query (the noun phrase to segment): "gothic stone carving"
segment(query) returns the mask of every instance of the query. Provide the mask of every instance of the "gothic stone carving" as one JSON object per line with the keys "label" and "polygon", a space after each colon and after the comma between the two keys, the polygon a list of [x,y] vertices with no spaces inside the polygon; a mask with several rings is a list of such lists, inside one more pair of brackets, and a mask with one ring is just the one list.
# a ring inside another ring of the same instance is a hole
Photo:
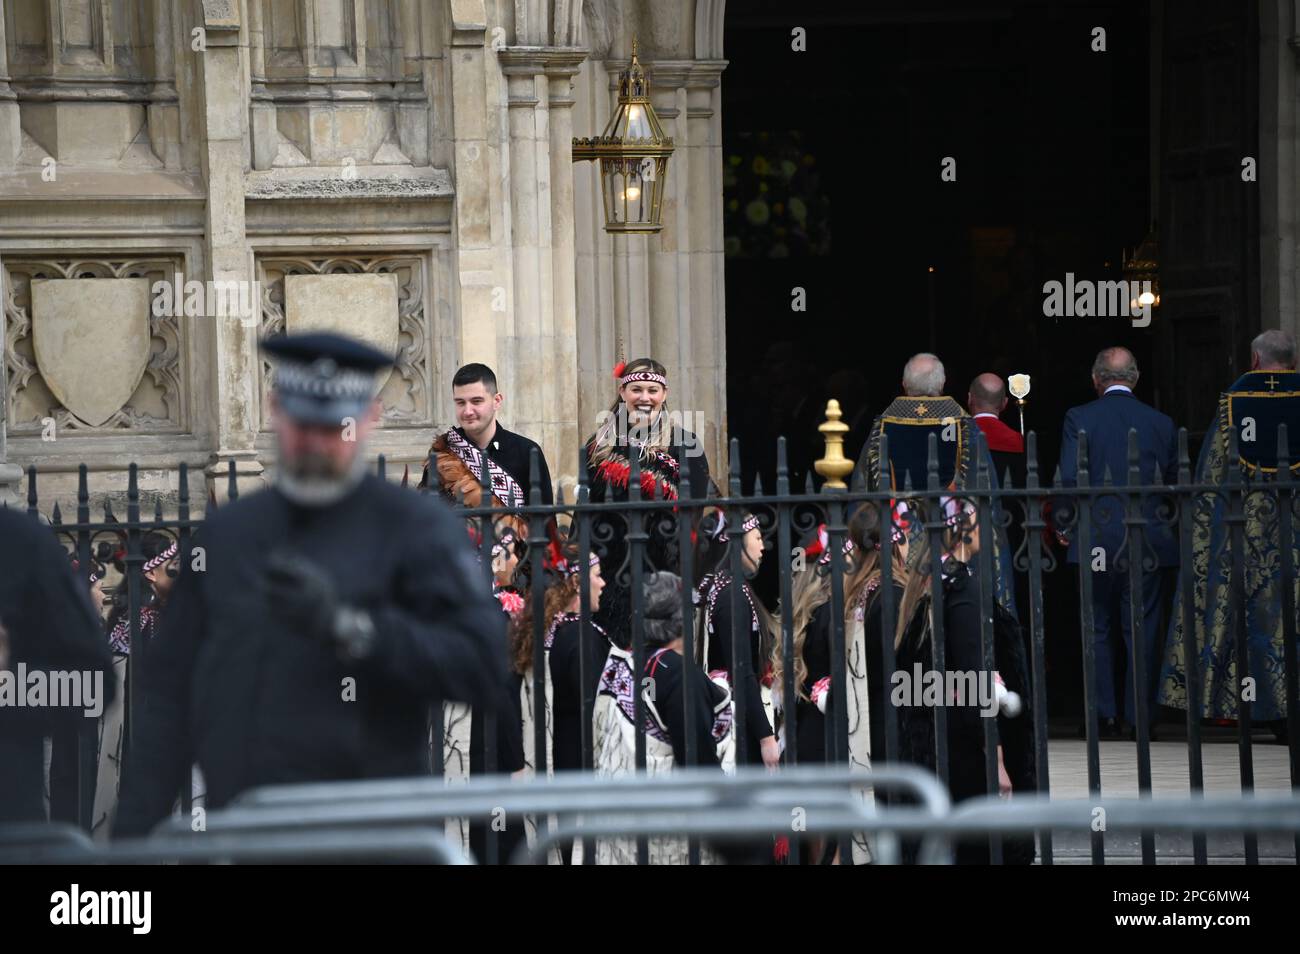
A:
{"label": "gothic stone carving", "polygon": [[[28,259],[5,259],[5,358],[8,369],[9,430],[11,435],[40,434],[45,418],[54,418],[57,434],[129,430],[145,433],[174,433],[186,431],[188,423],[182,383],[183,330],[176,315],[153,315],[145,299],[147,331],[134,346],[146,349],[147,359],[142,376],[125,402],[102,419],[97,400],[83,405],[82,410],[91,419],[83,418],[61,402],[55,393],[73,393],[45,378],[33,336],[33,283],[42,280],[144,279],[151,289],[156,281],[172,282],[183,269],[180,258]],[[80,373],[88,375],[124,375],[139,355],[120,358],[129,368],[103,368],[87,361]],[[86,314],[64,319],[90,324],[103,316],[92,310],[97,297],[89,287],[84,297]],[[66,384],[73,370],[45,359],[54,374]],[[65,303],[75,302],[78,296],[64,290],[60,296]]]}
{"label": "gothic stone carving", "polygon": [[[286,277],[300,275],[331,275],[392,274],[396,288],[397,332],[396,366],[379,392],[384,409],[380,424],[387,427],[398,426],[427,427],[433,424],[428,384],[430,376],[428,353],[431,334],[426,306],[427,295],[424,258],[408,253],[382,253],[368,256],[268,256],[259,258],[257,265],[262,297],[262,337],[286,333]],[[270,361],[261,361],[262,428],[269,428],[269,391],[273,376]]]}

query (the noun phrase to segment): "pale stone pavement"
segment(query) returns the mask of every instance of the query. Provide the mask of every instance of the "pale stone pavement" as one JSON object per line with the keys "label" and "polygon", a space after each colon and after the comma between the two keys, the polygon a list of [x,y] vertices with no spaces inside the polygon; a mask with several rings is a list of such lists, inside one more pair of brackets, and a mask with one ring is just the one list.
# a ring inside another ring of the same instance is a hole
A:
{"label": "pale stone pavement", "polygon": [[[1076,739],[1056,738],[1049,740],[1049,772],[1052,798],[1087,798],[1088,790],[1086,742]],[[1207,733],[1212,740],[1201,743],[1205,794],[1236,797],[1241,792],[1238,747],[1233,733]],[[1185,739],[1150,743],[1153,797],[1168,796],[1182,797],[1188,794],[1188,751]],[[1100,742],[1101,784],[1102,794],[1109,797],[1137,797],[1137,744],[1126,740]],[[1290,789],[1287,747],[1272,743],[1270,734],[1256,734],[1252,748],[1255,792],[1284,795]],[[1090,863],[1089,835],[1055,832],[1052,850],[1056,863]],[[1261,863],[1295,864],[1295,840],[1290,834],[1259,835],[1259,855]],[[1206,841],[1209,862],[1240,864],[1244,859],[1244,842],[1240,834],[1210,835]],[[1106,834],[1106,863],[1132,863],[1140,861],[1140,841],[1137,834],[1110,833]],[[1191,836],[1156,834],[1157,863],[1191,863],[1192,856]]]}

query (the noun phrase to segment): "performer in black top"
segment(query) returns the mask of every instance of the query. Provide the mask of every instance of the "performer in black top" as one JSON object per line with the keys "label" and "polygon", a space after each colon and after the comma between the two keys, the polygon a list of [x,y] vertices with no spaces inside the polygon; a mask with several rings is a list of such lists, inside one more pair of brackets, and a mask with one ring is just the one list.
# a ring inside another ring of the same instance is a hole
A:
{"label": "performer in black top", "polygon": [[[647,657],[642,678],[636,678],[631,652],[611,645],[603,667],[593,719],[596,774],[600,777],[623,777],[636,772],[636,692],[641,692],[643,720],[638,732],[645,736],[645,774],[656,775],[687,765],[687,738],[694,738],[694,764],[717,769],[731,769],[733,713],[730,694],[721,680],[712,681],[697,663],[683,657],[682,582],[675,574],[661,572],[650,575],[644,586],[643,614]],[[653,838],[647,843],[649,864],[689,864],[689,846],[685,838]],[[596,846],[597,864],[633,864],[636,860],[636,839],[601,839]],[[692,705],[688,723],[685,709],[687,695]]]}
{"label": "performer in black top", "polygon": [[[603,581],[599,560],[593,552],[584,565],[571,550],[565,553],[554,543],[547,559],[547,568],[557,579],[545,590],[543,622],[546,698],[551,711],[552,749],[546,760],[549,773],[582,768],[581,727],[584,682],[581,676],[586,675],[587,695],[593,695],[609,648],[608,638],[600,624],[590,622],[590,643],[584,656],[581,640],[581,572],[589,573],[589,598],[593,613],[600,607],[607,584]],[[534,767],[533,700],[534,627],[529,598],[514,620],[511,631],[511,657],[521,701],[524,751]]]}
{"label": "performer in black top", "polygon": [[[143,645],[148,646],[156,634],[160,615],[179,573],[179,555],[176,541],[163,533],[149,532],[141,541],[140,548],[145,561],[142,567],[142,575],[149,589],[140,599],[138,633]],[[117,567],[125,576],[115,591],[113,606],[108,619],[109,643],[115,654],[130,654],[130,620],[127,613],[128,585],[125,575],[125,563],[117,560]]]}
{"label": "performer in black top", "polygon": [[[703,604],[697,651],[708,673],[725,673],[738,706],[744,706],[744,738],[737,738],[738,764],[779,764],[779,748],[762,693],[765,683],[769,685],[773,625],[765,607],[760,603],[748,581],[757,571],[765,548],[757,518],[746,514],[739,534],[734,534],[735,544],[741,547],[741,568],[747,579],[733,580],[729,547],[731,542],[721,510],[705,518],[699,530],[698,565],[705,571],[695,589]],[[733,586],[740,585],[739,618],[735,617]],[[747,647],[738,658],[733,660],[733,638],[738,647]]]}
{"label": "performer in black top", "polygon": [[[605,587],[598,557],[592,552],[584,562],[573,548],[564,549],[554,541],[545,557],[545,568],[552,581],[544,590],[542,623],[543,667],[540,681],[535,672],[535,631],[531,597],[512,621],[510,646],[514,692],[518,699],[527,772],[534,773],[543,760],[547,777],[558,771],[580,770],[583,766],[582,726],[585,715],[584,696],[593,697],[610,644],[603,629],[591,619],[587,621],[587,645],[582,642],[581,587],[583,574],[587,574],[591,611],[598,610]],[[538,692],[546,713],[545,752],[537,754],[536,720]],[[574,852],[573,844],[563,844],[552,855],[553,863],[571,863]]]}
{"label": "performer in black top", "polygon": [[[689,455],[690,497],[704,499],[709,488],[709,465],[698,436],[677,425],[667,407],[668,386],[665,367],[653,359],[639,358],[613,369],[619,392],[603,423],[585,443],[585,465],[591,502],[627,501],[632,454],[639,455],[641,499],[676,500],[681,493],[680,482],[681,461]],[[598,548],[604,547],[601,562],[607,587],[598,618],[616,646],[629,647],[631,630],[630,567],[624,565],[629,554],[625,539],[632,520],[644,520],[649,537],[644,552],[647,572],[658,570],[677,572],[680,567],[676,538],[667,511],[660,510],[645,516],[599,518],[592,534]]]}
{"label": "performer in black top", "polygon": [[[405,491],[375,475],[363,452],[381,407],[373,398],[376,370],[391,364],[391,357],[353,339],[323,332],[271,338],[262,346],[277,358],[274,405],[279,464],[274,487],[230,502],[204,523],[204,572],[184,560],[143,680],[141,713],[124,778],[117,833],[144,834],[169,812],[196,759],[208,784],[208,808],[222,807],[243,791],[258,785],[428,774],[428,714],[432,698],[484,703],[498,690],[505,629],[502,613],[488,591],[459,521],[438,500]],[[343,432],[345,418],[356,422],[355,434]]]}
{"label": "performer in black top", "polygon": [[[996,601],[992,606],[995,670],[990,674],[983,665],[981,632],[979,580],[970,567],[980,547],[973,505],[956,498],[943,498],[942,505],[949,530],[945,533],[942,569],[945,673],[975,674],[982,685],[992,678],[1020,697],[1022,710],[1015,716],[999,708],[991,713],[969,696],[945,699],[948,754],[947,781],[953,802],[990,794],[985,771],[984,717],[996,717],[999,743],[996,754],[999,780],[997,794],[1006,797],[1013,791],[1033,790],[1035,783],[1032,719],[1026,707],[1031,694],[1023,639],[1016,618]],[[919,569],[909,575],[900,604],[896,634],[896,671],[904,674],[934,672],[932,584],[929,575],[920,570],[931,565],[928,535],[916,533],[910,541],[910,561]],[[891,704],[898,703],[901,758],[934,771],[937,765],[934,724],[936,705],[910,692],[902,682],[891,690]],[[1033,863],[1034,838],[1007,838],[1002,839],[1005,863]],[[957,863],[988,864],[988,841],[959,843],[956,852]],[[947,681],[942,681],[941,693],[947,693]]]}
{"label": "performer in black top", "polygon": [[489,487],[498,505],[511,508],[527,505],[531,499],[530,455],[533,448],[538,451],[540,497],[544,505],[553,503],[553,490],[548,466],[539,446],[532,440],[504,428],[495,418],[503,401],[494,372],[485,364],[473,363],[460,368],[453,377],[452,386],[458,424],[433,440],[419,487],[436,490],[451,501],[461,491],[466,507],[482,506],[482,487]]}
{"label": "performer in black top", "polygon": [[[493,771],[523,776],[526,766],[523,747],[520,693],[512,690],[508,664],[503,675],[501,700],[495,709],[497,746]],[[491,547],[493,578],[492,592],[509,624],[525,606],[524,595],[516,584],[515,573],[525,546],[512,529],[505,529]],[[476,718],[469,706],[448,703],[445,708],[460,717],[469,719],[470,727],[468,762],[468,777],[482,776],[487,770],[484,718]],[[509,860],[524,837],[524,823],[521,817],[507,816],[497,842],[497,862],[504,863]],[[487,862],[487,823],[479,821],[468,824],[468,845],[475,859],[482,863]],[[450,775],[450,765],[445,761],[445,768]]]}

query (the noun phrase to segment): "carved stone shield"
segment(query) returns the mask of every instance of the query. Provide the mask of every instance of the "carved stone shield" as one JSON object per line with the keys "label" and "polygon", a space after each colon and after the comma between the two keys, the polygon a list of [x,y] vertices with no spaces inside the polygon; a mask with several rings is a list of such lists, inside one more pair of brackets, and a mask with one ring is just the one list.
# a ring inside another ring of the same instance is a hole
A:
{"label": "carved stone shield", "polygon": [[92,278],[84,279],[34,279],[31,285],[32,335],[36,362],[48,389],[66,409],[90,426],[102,425],[127,402],[141,381],[150,357],[150,281],[146,278]]}
{"label": "carved stone shield", "polygon": [[[365,273],[359,274],[288,275],[284,279],[285,314],[286,331],[291,334],[307,332],[326,331],[349,336],[363,341],[390,356],[396,356],[400,326],[396,275],[389,273]],[[376,383],[376,394],[384,386],[393,371],[381,372]]]}

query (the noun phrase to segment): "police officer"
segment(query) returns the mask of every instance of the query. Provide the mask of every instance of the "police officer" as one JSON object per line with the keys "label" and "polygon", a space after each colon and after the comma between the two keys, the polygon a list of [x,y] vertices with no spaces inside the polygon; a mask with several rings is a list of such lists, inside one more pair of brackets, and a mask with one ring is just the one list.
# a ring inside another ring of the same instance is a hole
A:
{"label": "police officer", "polygon": [[192,762],[197,761],[208,783],[208,806],[219,808],[247,788],[270,784],[427,774],[429,767],[427,712],[435,697],[477,703],[496,690],[505,637],[503,615],[483,584],[463,528],[443,503],[378,479],[364,457],[367,436],[379,418],[375,373],[392,364],[391,358],[358,341],[332,334],[314,333],[269,338],[262,347],[279,360],[272,401],[280,464],[273,487],[224,506],[206,522],[199,540],[204,552],[185,561],[151,653],[140,722],[125,776],[116,833],[143,834],[169,813]]}

